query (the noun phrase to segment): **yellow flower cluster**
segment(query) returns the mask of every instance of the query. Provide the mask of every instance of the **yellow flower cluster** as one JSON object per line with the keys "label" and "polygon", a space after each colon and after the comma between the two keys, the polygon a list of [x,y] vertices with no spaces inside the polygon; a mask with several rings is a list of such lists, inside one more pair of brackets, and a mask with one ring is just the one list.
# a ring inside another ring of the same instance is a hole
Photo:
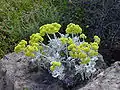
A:
{"label": "yellow flower cluster", "polygon": [[63,43],[61,44],[68,44],[66,43],[70,44],[73,44],[74,43],[72,39],[70,37],[68,38],[62,37],[58,39]]}
{"label": "yellow flower cluster", "polygon": [[85,34],[80,34],[80,38],[86,39],[87,38]]}
{"label": "yellow flower cluster", "polygon": [[100,38],[99,37],[95,35],[94,38],[94,42],[98,43],[99,45],[100,41]]}
{"label": "yellow flower cluster", "polygon": [[89,43],[91,44],[91,48],[94,50],[98,50],[99,46],[98,47],[98,43],[94,42],[93,43]]}
{"label": "yellow flower cluster", "polygon": [[[42,46],[39,45],[39,42],[42,42],[44,39],[40,36],[40,33],[33,34],[30,36],[30,40],[29,43],[30,45],[27,45],[27,42],[25,40],[23,40],[16,46],[14,51],[18,53],[18,52],[24,51],[25,54],[26,56],[34,57],[35,55],[34,53],[35,51],[42,50]],[[27,46],[26,45],[27,45]]]}
{"label": "yellow flower cluster", "polygon": [[88,55],[84,52],[83,51],[84,49],[83,44],[81,44],[78,46],[74,44],[70,44],[68,47],[68,50],[70,50],[70,56],[74,58],[81,58],[79,59],[84,58],[88,57],[86,56]]}
{"label": "yellow flower cluster", "polygon": [[52,66],[50,68],[51,71],[54,71],[56,67],[60,67],[61,66],[61,62],[58,62],[54,61],[53,63],[52,61]]}
{"label": "yellow flower cluster", "polygon": [[23,51],[24,51],[25,48],[27,44],[27,41],[23,40],[21,40],[21,42],[15,47],[14,51],[17,53]]}
{"label": "yellow flower cluster", "polygon": [[42,46],[39,45],[39,42],[42,42],[44,40],[40,35],[40,33],[35,33],[37,34],[32,34],[30,37],[30,41],[29,42],[30,46],[29,44],[25,49],[25,55],[27,56],[34,57],[35,56],[34,52],[40,50],[42,50]]}
{"label": "yellow flower cluster", "polygon": [[30,43],[31,45],[35,43],[42,42],[44,40],[40,35],[40,33],[35,33],[37,34],[32,34],[30,37],[29,45]]}
{"label": "yellow flower cluster", "polygon": [[38,51],[38,47],[36,46],[32,46],[28,45],[25,49],[25,51],[24,51],[26,56],[33,57],[35,56],[34,52],[37,51]]}
{"label": "yellow flower cluster", "polygon": [[74,43],[72,39],[70,38],[68,38],[68,44],[73,44]]}
{"label": "yellow flower cluster", "polygon": [[60,40],[62,43],[63,44],[67,44],[68,40],[68,38],[62,37],[61,36]]}
{"label": "yellow flower cluster", "polygon": [[83,61],[80,63],[85,64],[87,64],[90,60],[90,58],[98,55],[98,47],[99,49],[98,43],[94,42],[89,44],[88,42],[83,42],[82,44],[78,45],[77,45],[74,43],[73,43],[68,46],[69,54],[71,57],[75,58],[79,58],[79,59]]}
{"label": "yellow flower cluster", "polygon": [[78,25],[76,25],[72,23],[68,24],[70,25],[67,25],[66,33],[69,34],[75,34],[82,33],[82,28]]}
{"label": "yellow flower cluster", "polygon": [[[100,42],[100,38],[98,36],[94,36],[94,42],[92,43],[91,41],[90,45],[88,42],[84,42],[77,46],[72,39],[73,38],[68,37],[70,38],[61,37],[60,39],[63,44],[69,44],[67,48],[69,51],[69,55],[74,58],[78,58],[83,61],[80,63],[84,64],[88,63],[90,60],[90,58],[98,55],[98,51],[99,47],[98,45]],[[86,38],[85,34],[80,34],[80,38],[86,39],[87,37]]]}
{"label": "yellow flower cluster", "polygon": [[58,32],[61,27],[61,25],[57,23],[53,23],[51,24],[47,24],[40,27],[40,35],[43,36],[46,34],[53,34]]}

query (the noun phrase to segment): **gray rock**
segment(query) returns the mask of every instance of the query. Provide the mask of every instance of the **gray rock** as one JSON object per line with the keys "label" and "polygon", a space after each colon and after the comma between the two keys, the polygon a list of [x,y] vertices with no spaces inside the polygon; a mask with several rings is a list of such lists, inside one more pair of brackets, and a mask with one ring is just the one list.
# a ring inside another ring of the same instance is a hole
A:
{"label": "gray rock", "polygon": [[117,62],[115,62],[112,66],[108,68],[104,71],[97,75],[97,77],[93,79],[94,80],[90,82],[84,87],[77,90],[120,90],[120,61]]}
{"label": "gray rock", "polygon": [[[63,90],[62,86],[60,86],[60,81],[59,81],[56,79],[52,78],[52,77],[47,71],[42,69],[38,72],[37,72],[37,68],[35,68],[33,67],[34,70],[33,71],[29,71],[32,69],[29,67],[28,61],[31,59],[27,57],[25,57],[23,53],[15,54],[17,53],[11,53],[5,56],[4,57],[0,62],[0,90]],[[34,72],[35,70],[36,72]]]}

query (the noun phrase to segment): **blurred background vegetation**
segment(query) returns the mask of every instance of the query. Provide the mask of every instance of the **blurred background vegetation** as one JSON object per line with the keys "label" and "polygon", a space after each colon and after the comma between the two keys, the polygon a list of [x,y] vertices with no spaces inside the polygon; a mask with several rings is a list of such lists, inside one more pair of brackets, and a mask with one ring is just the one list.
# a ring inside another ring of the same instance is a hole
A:
{"label": "blurred background vegetation", "polygon": [[[82,16],[83,12],[81,8],[76,6],[72,5],[72,3],[67,0],[0,0],[0,58],[1,58],[6,54],[12,52],[13,52],[14,48],[18,42],[22,39],[24,39],[28,40],[30,35],[33,33],[39,32],[39,27],[44,24],[50,23],[57,22],[63,25],[64,27],[62,28],[65,28],[67,24],[71,22],[78,23]],[[74,20],[76,21],[78,22],[74,22]],[[64,33],[64,30],[63,31]]]}

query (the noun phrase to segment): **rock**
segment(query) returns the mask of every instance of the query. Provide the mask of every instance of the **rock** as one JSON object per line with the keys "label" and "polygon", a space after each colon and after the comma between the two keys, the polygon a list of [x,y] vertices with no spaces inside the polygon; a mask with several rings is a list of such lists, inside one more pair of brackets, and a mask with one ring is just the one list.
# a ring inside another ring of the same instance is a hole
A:
{"label": "rock", "polygon": [[44,70],[41,68],[42,69],[38,72],[37,72],[37,68],[33,68],[36,69],[36,70],[30,71],[29,67],[28,60],[31,58],[25,57],[23,53],[15,54],[17,53],[11,53],[9,54],[5,56],[4,57],[0,62],[0,90],[63,90],[65,89],[61,86],[61,82],[57,79],[52,78],[52,76],[46,71],[48,70]]}
{"label": "rock", "polygon": [[84,87],[76,90],[120,90],[120,61],[116,61],[118,62],[115,62],[112,66],[108,68],[104,71],[97,75],[97,77],[95,78]]}

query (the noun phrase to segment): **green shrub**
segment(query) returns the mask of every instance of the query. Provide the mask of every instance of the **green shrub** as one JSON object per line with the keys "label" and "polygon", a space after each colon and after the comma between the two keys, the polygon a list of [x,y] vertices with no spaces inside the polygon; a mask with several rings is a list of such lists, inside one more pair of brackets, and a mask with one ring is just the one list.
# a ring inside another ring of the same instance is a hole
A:
{"label": "green shrub", "polygon": [[[50,1],[46,0],[0,0],[0,37],[1,37],[0,41],[2,44],[0,46],[0,57],[1,57],[5,54],[13,51],[13,47],[15,46],[17,42],[24,38],[24,39],[31,35],[33,33],[38,31],[39,30],[39,26],[47,23],[58,22],[59,22],[59,20],[61,15],[62,14],[58,13],[58,9],[57,7],[53,5],[51,0]],[[6,39],[3,38],[6,37]]]}

